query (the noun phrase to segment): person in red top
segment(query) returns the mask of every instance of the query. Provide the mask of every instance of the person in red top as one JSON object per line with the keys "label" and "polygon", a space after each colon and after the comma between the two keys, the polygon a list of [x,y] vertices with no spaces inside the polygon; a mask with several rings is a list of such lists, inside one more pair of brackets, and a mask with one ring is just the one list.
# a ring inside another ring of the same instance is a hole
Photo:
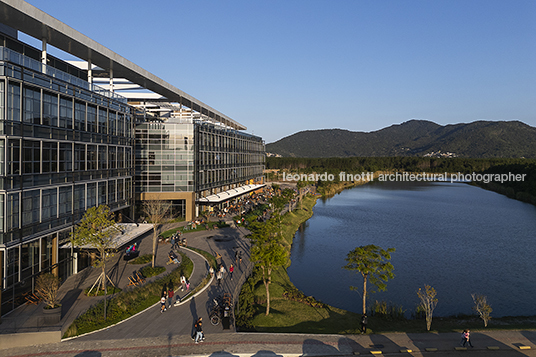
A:
{"label": "person in red top", "polygon": [[174,292],[173,288],[170,284],[168,291],[168,303],[170,309],[172,307]]}
{"label": "person in red top", "polygon": [[230,281],[231,280],[232,280],[233,277],[234,267],[232,263],[229,268]]}

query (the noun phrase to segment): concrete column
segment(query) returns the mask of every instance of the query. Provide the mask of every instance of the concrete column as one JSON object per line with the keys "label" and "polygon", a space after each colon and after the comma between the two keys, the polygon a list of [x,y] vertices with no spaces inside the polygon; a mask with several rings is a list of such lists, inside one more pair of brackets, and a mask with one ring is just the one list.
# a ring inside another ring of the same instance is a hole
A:
{"label": "concrete column", "polygon": [[110,86],[109,90],[113,93],[114,92],[113,75],[113,70],[114,69],[110,68],[109,75],[109,88]]}
{"label": "concrete column", "polygon": [[190,196],[190,197],[185,199],[185,208],[186,212],[185,213],[185,217],[186,221],[192,221],[195,217],[196,210],[195,199],[195,192],[192,192]]}
{"label": "concrete column", "polygon": [[78,272],[78,252],[74,252],[73,254],[72,252],[73,258],[72,262],[73,266],[73,274],[77,274]]}
{"label": "concrete column", "polygon": [[88,59],[88,70],[87,68],[88,76],[87,80],[91,85],[92,83],[92,78],[93,80],[92,73],[92,64],[91,59]]}
{"label": "concrete column", "polygon": [[47,56],[47,42],[45,38],[43,38],[42,41],[42,50],[41,61],[44,66],[42,68],[42,73],[45,73],[46,75]]}
{"label": "concrete column", "polygon": [[57,265],[56,264],[59,262],[58,255],[58,235],[57,233],[53,235],[52,244],[52,265],[56,265],[52,270],[52,274],[57,277],[58,275],[59,277],[59,269]]}

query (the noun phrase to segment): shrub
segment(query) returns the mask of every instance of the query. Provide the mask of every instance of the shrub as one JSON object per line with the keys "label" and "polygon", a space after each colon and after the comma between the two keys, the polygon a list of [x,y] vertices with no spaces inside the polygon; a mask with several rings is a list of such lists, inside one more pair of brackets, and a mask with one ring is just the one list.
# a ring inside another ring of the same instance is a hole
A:
{"label": "shrub", "polygon": [[325,304],[321,302],[316,300],[314,297],[310,296],[306,296],[300,291],[296,289],[291,289],[293,290],[287,290],[283,293],[283,297],[284,297],[289,300],[300,302],[316,308],[324,308]]}
{"label": "shrub", "polygon": [[47,308],[51,309],[59,306],[58,296],[58,291],[61,284],[60,278],[50,273],[43,273],[37,278],[36,285],[36,295],[40,297],[45,303]]}
{"label": "shrub", "polygon": [[380,317],[387,320],[405,320],[405,311],[402,306],[397,305],[390,302],[380,301],[376,300],[370,308],[369,316],[375,316]]}
{"label": "shrub", "polygon": [[140,269],[140,272],[147,278],[155,276],[160,274],[164,272],[166,269],[165,267],[157,266],[153,267],[149,265]]}
{"label": "shrub", "polygon": [[128,264],[146,264],[152,262],[152,254],[144,254],[128,262]]}

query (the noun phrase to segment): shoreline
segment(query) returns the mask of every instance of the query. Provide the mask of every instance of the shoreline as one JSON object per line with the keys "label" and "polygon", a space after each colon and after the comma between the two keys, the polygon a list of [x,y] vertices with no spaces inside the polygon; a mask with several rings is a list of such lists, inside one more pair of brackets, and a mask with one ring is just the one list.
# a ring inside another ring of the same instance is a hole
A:
{"label": "shoreline", "polygon": [[[358,329],[356,321],[362,315],[350,311],[337,308],[328,305],[323,309],[305,308],[303,303],[287,301],[280,297],[276,298],[279,289],[274,284],[273,291],[271,286],[271,296],[275,298],[271,300],[272,309],[277,305],[281,314],[292,315],[288,318],[280,317],[276,320],[271,318],[266,319],[256,313],[252,320],[253,331],[266,332],[323,333],[320,331],[333,331],[330,333],[339,333],[346,334],[354,332]],[[469,324],[473,330],[497,330],[530,329],[536,321],[536,316],[507,316],[494,318],[486,329],[482,326],[482,321],[475,315],[468,315],[460,316],[455,315],[451,316],[435,316],[433,325],[437,325],[433,330],[444,331],[450,331],[461,323]],[[291,232],[286,228],[285,239],[289,242],[288,249],[291,250],[295,235],[301,225],[314,215],[313,209],[319,198],[330,198],[346,189],[355,187],[365,183],[354,182],[330,187],[329,196],[314,195],[309,197],[313,200],[305,209],[310,214],[297,221],[294,216],[293,228]],[[377,328],[373,333],[379,333],[392,331],[399,332],[415,332],[422,331],[425,327],[424,321],[417,319],[413,319],[401,321],[389,321],[379,316],[373,316],[372,319]],[[284,267],[284,280],[296,290],[303,292],[297,289],[288,275],[287,269],[292,263],[292,257],[290,257],[288,265]],[[265,305],[259,297],[263,294],[257,294],[256,308],[262,310]],[[335,327],[330,321],[334,312],[340,320]],[[311,315],[321,315],[323,310],[328,312],[326,316],[316,319]],[[300,309],[303,313],[297,314]],[[285,283],[279,281],[280,285]]]}

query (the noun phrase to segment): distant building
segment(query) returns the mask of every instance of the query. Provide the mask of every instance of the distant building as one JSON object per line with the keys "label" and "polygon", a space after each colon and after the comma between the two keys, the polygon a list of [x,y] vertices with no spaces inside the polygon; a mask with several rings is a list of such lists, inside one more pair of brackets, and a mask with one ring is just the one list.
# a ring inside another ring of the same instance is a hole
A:
{"label": "distant building", "polygon": [[[263,187],[264,145],[262,138],[243,132],[247,128],[176,88],[24,1],[0,0],[0,298],[2,315],[25,302],[23,296],[34,289],[36,276],[47,270],[64,279],[88,265],[87,255],[72,259],[77,253],[68,247],[69,234],[88,208],[102,204],[108,205],[120,221],[133,222],[137,219],[135,210],[136,202],[149,199],[172,200],[176,212],[190,221],[208,206],[223,206],[231,199]],[[51,45],[81,59],[73,62],[64,61],[47,53]],[[18,30],[41,41],[41,49],[34,48],[18,39]]]}

